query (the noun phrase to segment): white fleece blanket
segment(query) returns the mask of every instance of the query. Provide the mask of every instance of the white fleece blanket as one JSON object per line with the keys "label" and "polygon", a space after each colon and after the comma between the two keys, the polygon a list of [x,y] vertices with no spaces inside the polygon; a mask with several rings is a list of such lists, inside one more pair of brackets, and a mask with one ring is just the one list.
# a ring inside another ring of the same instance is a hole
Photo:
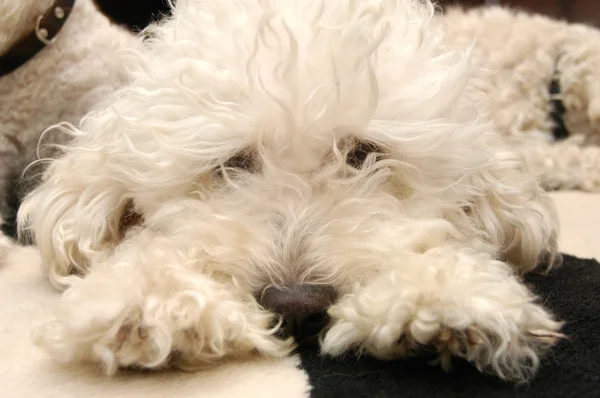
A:
{"label": "white fleece blanket", "polygon": [[[0,398],[29,398],[112,397],[141,397],[146,398],[169,397],[177,398],[196,397],[210,398],[215,397],[237,398],[260,397],[307,397],[311,394],[307,374],[298,368],[299,358],[295,356],[280,360],[259,359],[243,362],[229,363],[207,371],[188,373],[173,371],[157,373],[127,372],[108,379],[90,367],[68,367],[56,364],[31,344],[30,335],[32,328],[50,318],[52,309],[59,301],[59,294],[51,288],[40,271],[39,257],[33,248],[21,248],[12,253],[7,264],[0,269]],[[561,238],[561,251],[580,257],[600,259],[600,195],[587,194],[575,192],[561,192],[553,194],[557,204],[562,225]]]}

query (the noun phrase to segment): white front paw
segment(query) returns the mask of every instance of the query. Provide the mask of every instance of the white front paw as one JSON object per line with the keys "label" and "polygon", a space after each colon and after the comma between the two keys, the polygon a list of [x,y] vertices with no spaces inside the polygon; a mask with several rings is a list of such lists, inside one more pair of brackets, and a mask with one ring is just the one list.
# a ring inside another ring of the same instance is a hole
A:
{"label": "white front paw", "polygon": [[268,328],[273,318],[253,303],[240,300],[222,286],[201,275],[179,279],[187,286],[170,284],[165,278],[161,289],[140,276],[134,284],[128,284],[124,278],[110,272],[103,276],[92,273],[65,293],[61,308],[54,320],[36,331],[33,340],[58,359],[66,362],[79,361],[99,363],[108,374],[112,374],[122,367],[159,368],[168,365],[190,368],[205,365],[226,357],[235,357],[258,353],[271,356],[287,355],[292,347],[290,341],[282,341],[274,335],[275,330]]}
{"label": "white front paw", "polygon": [[482,371],[490,371],[505,379],[524,380],[533,375],[539,365],[539,354],[564,336],[557,332],[561,326],[547,311],[533,302],[533,297],[517,279],[492,268],[486,272],[456,273],[445,269],[431,272],[430,279],[426,274],[430,271],[422,269],[418,278],[408,270],[380,279],[355,293],[342,298],[329,312],[334,322],[322,340],[322,351],[332,355],[338,355],[353,349],[384,359],[400,358],[415,354],[425,349],[434,349],[438,352],[442,368],[449,369],[451,356],[462,357],[473,363]]}

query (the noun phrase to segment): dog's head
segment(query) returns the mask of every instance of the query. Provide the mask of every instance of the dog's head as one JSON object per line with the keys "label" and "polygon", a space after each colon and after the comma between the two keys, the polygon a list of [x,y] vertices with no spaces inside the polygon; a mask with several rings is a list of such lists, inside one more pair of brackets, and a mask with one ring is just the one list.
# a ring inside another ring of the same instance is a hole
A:
{"label": "dog's head", "polygon": [[[192,232],[211,260],[206,262],[216,271],[234,275],[251,290],[292,283],[328,284],[347,291],[354,283],[381,270],[400,249],[407,250],[422,232],[406,227],[408,218],[440,217],[435,230],[456,233],[444,217],[466,217],[463,208],[471,205],[464,189],[470,177],[494,152],[480,143],[483,127],[461,108],[469,74],[465,57],[443,51],[439,30],[429,24],[434,12],[433,6],[419,1],[346,1],[272,2],[248,1],[206,4],[189,0],[179,3],[172,20],[151,30],[136,79],[113,107],[118,117],[108,147],[127,141],[134,150],[129,166],[115,171],[126,184],[136,185],[135,203],[148,223],[190,236],[189,224],[202,224]],[[183,203],[176,216],[166,217],[173,203]]]}

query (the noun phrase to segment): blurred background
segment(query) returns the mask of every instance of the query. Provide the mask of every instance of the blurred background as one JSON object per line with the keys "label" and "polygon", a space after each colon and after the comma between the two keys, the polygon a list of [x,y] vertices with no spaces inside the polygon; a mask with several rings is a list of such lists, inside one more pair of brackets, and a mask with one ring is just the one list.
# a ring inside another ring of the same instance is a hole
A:
{"label": "blurred background", "polygon": [[458,4],[465,6],[477,6],[485,4],[498,4],[507,5],[551,16],[569,20],[568,21],[586,23],[600,27],[600,0],[440,0],[437,2],[443,5]]}
{"label": "blurred background", "polygon": [[[466,7],[478,6],[486,4],[498,4],[507,5],[564,19],[574,22],[586,23],[600,27],[600,0],[436,0],[442,7],[459,4]],[[168,11],[167,0],[96,0],[102,10],[110,16],[115,21],[128,26],[135,31],[144,27],[152,20],[160,18],[160,14]]]}

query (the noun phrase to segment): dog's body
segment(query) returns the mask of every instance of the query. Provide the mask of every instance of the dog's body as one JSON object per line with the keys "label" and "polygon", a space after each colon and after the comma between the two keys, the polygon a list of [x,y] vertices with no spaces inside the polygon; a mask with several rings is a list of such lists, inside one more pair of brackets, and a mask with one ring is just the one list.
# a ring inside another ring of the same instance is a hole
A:
{"label": "dog's body", "polygon": [[[10,138],[0,142],[0,215],[4,218],[8,231],[14,225],[15,209],[22,197],[38,183],[37,176],[42,170],[42,164],[33,167],[25,175],[27,179],[16,182],[28,164],[37,158],[36,151],[38,142],[43,131],[50,126],[62,122],[78,124],[80,119],[107,96],[126,83],[127,74],[123,67],[121,50],[138,45],[135,36],[122,27],[114,25],[97,9],[92,0],[77,0],[62,29],[53,42],[11,73],[0,77],[0,135]],[[0,54],[4,54],[20,39],[35,27],[37,18],[52,6],[53,0],[0,0]],[[51,144],[64,144],[68,137],[56,131],[50,131],[44,142]],[[50,146],[40,153],[42,157],[51,156]]]}
{"label": "dog's body", "polygon": [[[579,189],[598,192],[600,187],[600,30],[580,24],[573,24],[539,15],[534,15],[501,7],[483,7],[469,10],[451,8],[437,18],[445,28],[445,42],[458,49],[474,45],[474,58],[477,64],[488,72],[474,84],[487,96],[487,105],[482,107],[494,121],[499,132],[508,137],[516,148],[523,153],[534,172],[539,175],[546,186],[553,189]],[[561,126],[569,137],[557,140],[551,133]],[[552,93],[553,79],[556,93]]]}
{"label": "dog's body", "polygon": [[434,5],[418,0],[311,0],[303,2],[246,0],[179,0],[172,18],[150,30],[147,41],[125,64],[133,82],[111,96],[109,104],[87,117],[63,155],[50,164],[39,187],[25,200],[20,213],[21,227],[34,235],[53,284],[68,288],[56,319],[39,331],[35,340],[61,360],[100,362],[110,373],[123,366],[160,367],[169,363],[189,367],[256,352],[275,356],[289,353],[291,341],[278,339],[272,324],[275,311],[302,324],[327,310],[330,319],[321,336],[321,351],[335,355],[354,349],[382,358],[404,357],[424,345],[438,350],[445,367],[451,354],[463,357],[504,378],[524,379],[537,369],[539,354],[558,337],[558,324],[519,280],[519,273],[533,270],[542,260],[551,265],[557,261],[557,218],[551,201],[519,157],[481,116],[468,55],[448,50],[434,19]]}

